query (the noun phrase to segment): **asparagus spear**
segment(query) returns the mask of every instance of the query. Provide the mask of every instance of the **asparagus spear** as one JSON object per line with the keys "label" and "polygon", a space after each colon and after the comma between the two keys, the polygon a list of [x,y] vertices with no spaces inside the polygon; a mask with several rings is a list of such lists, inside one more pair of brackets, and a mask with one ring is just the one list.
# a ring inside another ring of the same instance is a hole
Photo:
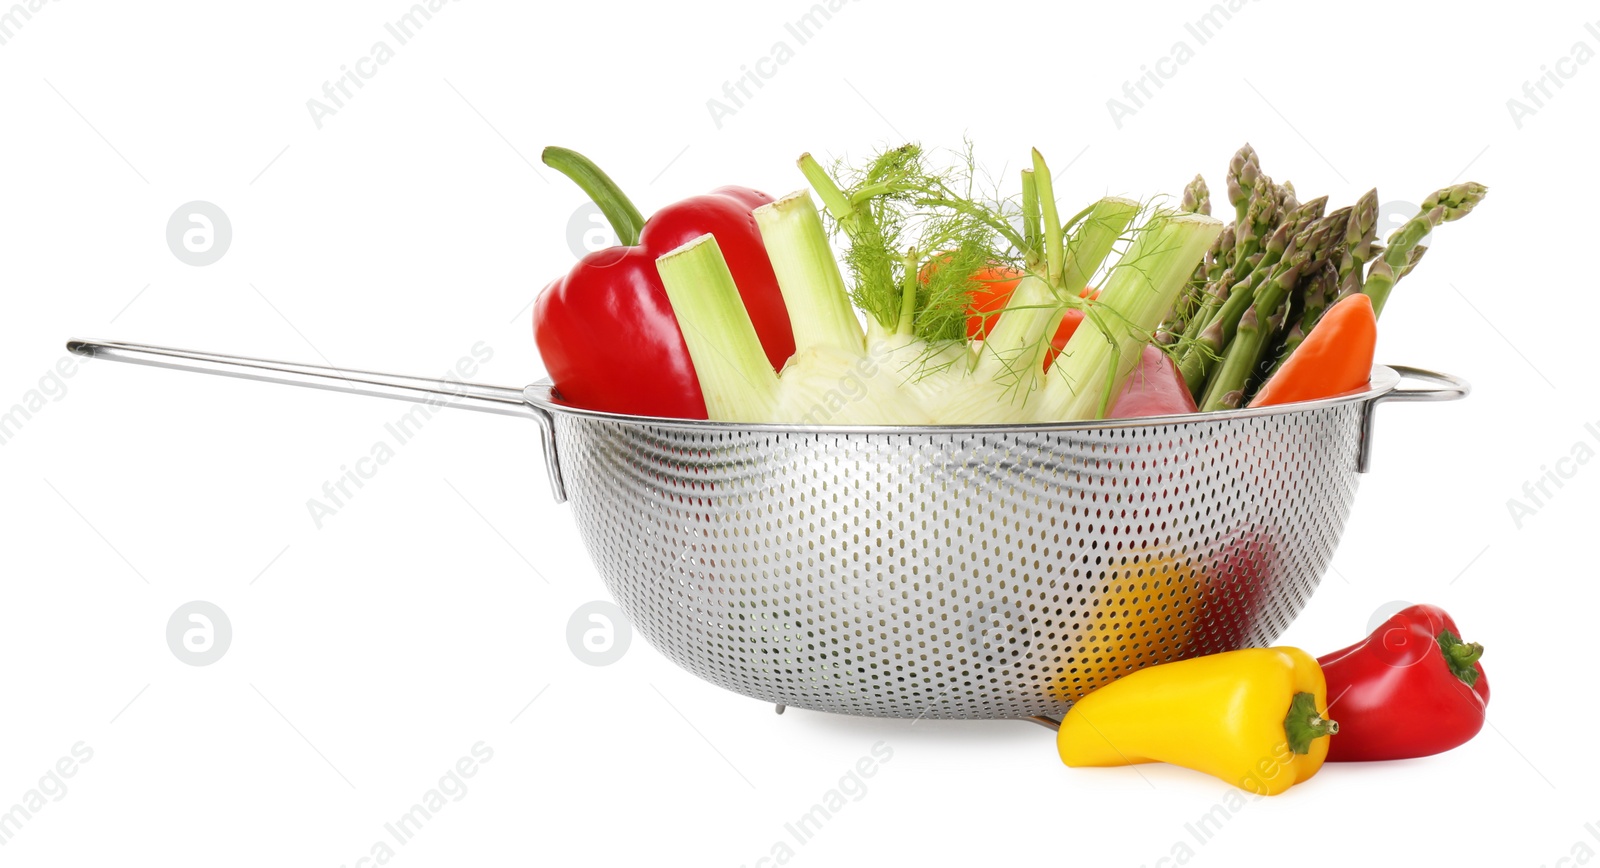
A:
{"label": "asparagus spear", "polygon": [[1236,265],[1260,250],[1264,240],[1279,222],[1276,191],[1269,176],[1258,174],[1246,205],[1245,218],[1236,224],[1234,257],[1236,277],[1241,277]]}
{"label": "asparagus spear", "polygon": [[[1167,321],[1155,333],[1155,343],[1162,345],[1169,345],[1176,342],[1186,329],[1188,320],[1200,307],[1208,279],[1209,270],[1216,252],[1216,241],[1196,268]],[[1179,211],[1183,213],[1194,213],[1210,216],[1211,210],[1209,190],[1202,175],[1198,174],[1185,186]]]}
{"label": "asparagus spear", "polygon": [[1286,181],[1276,189],[1278,209],[1281,213],[1288,213],[1294,210],[1299,204],[1293,182]]}
{"label": "asparagus spear", "polygon": [[[1209,390],[1205,395],[1201,409],[1205,411],[1216,409],[1234,409],[1241,405],[1243,392],[1242,388],[1229,391],[1213,398]],[[1253,335],[1259,332],[1261,328],[1257,308],[1253,306],[1247,310],[1240,320],[1236,339],[1243,338],[1247,335]]]}
{"label": "asparagus spear", "polygon": [[1375,314],[1380,315],[1394,284],[1409,263],[1411,251],[1438,225],[1459,219],[1469,213],[1486,194],[1487,188],[1480,184],[1468,182],[1439,190],[1429,196],[1421,206],[1419,213],[1388,238],[1388,246],[1382,257],[1374,260],[1368,270],[1363,290],[1372,300]]}
{"label": "asparagus spear", "polygon": [[1429,248],[1425,245],[1418,244],[1410,252],[1406,265],[1397,273],[1396,280],[1402,279],[1411,272],[1422,258]]}
{"label": "asparagus spear", "polygon": [[1341,297],[1361,291],[1363,281],[1362,268],[1375,255],[1374,246],[1378,205],[1376,187],[1366,193],[1355,203],[1345,240],[1345,248],[1337,265]]}
{"label": "asparagus spear", "polygon": [[1337,253],[1347,228],[1350,209],[1345,207],[1322,218],[1297,237],[1303,243],[1296,243],[1274,269],[1271,277],[1261,282],[1249,304],[1249,309],[1241,313],[1238,327],[1205,391],[1200,410],[1226,409],[1225,397],[1232,391],[1244,390],[1260,359],[1269,338],[1264,328],[1266,318],[1274,315],[1300,277],[1307,274]]}
{"label": "asparagus spear", "polygon": [[1244,218],[1259,169],[1258,159],[1252,147],[1247,142],[1231,158],[1226,176],[1225,189],[1229,199],[1235,210],[1235,220],[1226,226],[1223,234],[1213,243],[1211,260],[1216,263],[1215,273],[1208,274],[1208,279],[1214,281],[1220,272],[1233,264],[1232,251],[1236,245],[1235,226]]}
{"label": "asparagus spear", "polygon": [[1232,252],[1235,245],[1235,229],[1233,224],[1228,224],[1213,243],[1202,262],[1204,269],[1204,282],[1188,301],[1174,324],[1174,328],[1167,329],[1166,344],[1175,343],[1180,336],[1187,341],[1192,341],[1205,322],[1227,294],[1227,288],[1231,280]]}
{"label": "asparagus spear", "polygon": [[1265,357],[1246,383],[1245,392],[1250,394],[1269,375],[1276,360],[1275,349],[1282,344],[1291,321],[1298,321],[1307,303],[1307,295],[1317,275],[1323,273],[1324,268],[1320,266],[1309,275],[1303,275],[1272,316],[1267,319],[1267,340]]}
{"label": "asparagus spear", "polygon": [[1156,331],[1153,337],[1156,344],[1162,346],[1170,346],[1176,343],[1184,334],[1190,318],[1199,308],[1206,284],[1192,276],[1169,316]]}
{"label": "asparagus spear", "polygon": [[1232,263],[1230,255],[1235,242],[1235,232],[1233,224],[1229,224],[1224,229],[1210,249],[1205,259],[1207,267],[1207,283],[1216,281],[1224,270]]}
{"label": "asparagus spear", "polygon": [[[1445,207],[1450,213],[1444,218],[1447,222],[1464,216],[1476,207],[1486,194],[1488,187],[1474,182],[1468,182],[1436,190],[1421,204],[1421,211],[1426,212],[1432,211],[1436,207]],[[1424,237],[1428,234],[1424,232],[1418,238]],[[1395,233],[1404,232],[1405,227]],[[1388,240],[1393,243],[1394,235]]]}
{"label": "asparagus spear", "polygon": [[1310,277],[1301,282],[1304,289],[1304,303],[1298,319],[1292,321],[1267,377],[1276,372],[1310,332],[1337,294],[1339,286],[1338,268],[1331,262],[1327,262]]}
{"label": "asparagus spear", "polygon": [[1230,202],[1235,208],[1235,223],[1243,223],[1249,196],[1254,187],[1255,179],[1259,172],[1259,164],[1257,154],[1247,142],[1236,153],[1230,161],[1226,182],[1226,188]]}
{"label": "asparagus spear", "polygon": [[[1248,151],[1249,159],[1242,164],[1238,182],[1253,181],[1244,201],[1244,217],[1231,227],[1234,244],[1227,260],[1232,273],[1227,283],[1217,283],[1201,294],[1198,312],[1188,316],[1184,338],[1194,340],[1230,293],[1231,286],[1246,279],[1262,259],[1263,237],[1273,238],[1269,235],[1280,222],[1278,189],[1268,176],[1259,173],[1259,167],[1254,161],[1254,151]],[[1230,186],[1236,182],[1230,171]]]}
{"label": "asparagus spear", "polygon": [[1186,382],[1197,398],[1203,393],[1206,381],[1219,355],[1232,339],[1242,316],[1252,302],[1256,288],[1272,277],[1270,269],[1278,265],[1287,252],[1309,242],[1309,234],[1316,221],[1322,219],[1327,197],[1319,197],[1296,208],[1275,230],[1255,263],[1245,262],[1243,276],[1227,275],[1227,281],[1205,299],[1206,304],[1191,322],[1187,337],[1190,343],[1179,365]]}
{"label": "asparagus spear", "polygon": [[1202,175],[1197,174],[1193,180],[1184,188],[1180,212],[1196,213],[1208,216],[1211,214],[1211,207],[1209,190]]}
{"label": "asparagus spear", "polygon": [[1288,248],[1290,241],[1324,216],[1327,198],[1323,196],[1297,206],[1294,210],[1288,213],[1269,238],[1257,269],[1262,264],[1269,266],[1276,264]]}

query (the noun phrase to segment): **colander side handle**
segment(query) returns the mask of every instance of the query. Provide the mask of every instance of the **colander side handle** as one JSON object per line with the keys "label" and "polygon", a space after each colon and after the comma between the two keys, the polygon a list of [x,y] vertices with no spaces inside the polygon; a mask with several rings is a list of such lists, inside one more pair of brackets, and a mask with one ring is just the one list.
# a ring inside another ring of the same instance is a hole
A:
{"label": "colander side handle", "polygon": [[127,343],[73,339],[67,342],[67,350],[80,356],[151,366],[409,401],[439,407],[454,407],[532,419],[541,426],[541,446],[556,503],[565,502],[566,496],[555,445],[553,419],[548,412],[525,401],[522,389],[437,379],[354,370]]}
{"label": "colander side handle", "polygon": [[1470,394],[1471,386],[1467,381],[1454,375],[1401,365],[1389,365],[1403,379],[1415,380],[1430,384],[1434,388],[1416,389],[1404,389],[1397,387],[1374,398],[1365,405],[1362,421],[1361,443],[1358,455],[1357,471],[1364,474],[1370,470],[1371,450],[1375,420],[1376,405],[1386,402],[1442,402],[1459,400]]}
{"label": "colander side handle", "polygon": [[1441,402],[1459,400],[1471,394],[1471,386],[1467,381],[1454,375],[1401,365],[1390,365],[1389,367],[1404,379],[1416,380],[1435,386],[1427,389],[1408,389],[1396,388],[1375,398],[1374,403],[1389,402]]}

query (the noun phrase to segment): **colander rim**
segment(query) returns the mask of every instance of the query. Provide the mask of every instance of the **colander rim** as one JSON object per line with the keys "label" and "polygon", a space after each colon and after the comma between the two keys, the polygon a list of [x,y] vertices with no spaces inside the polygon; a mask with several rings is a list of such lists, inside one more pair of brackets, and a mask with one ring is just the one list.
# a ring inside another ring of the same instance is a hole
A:
{"label": "colander rim", "polygon": [[547,377],[524,388],[524,400],[534,407],[555,416],[571,416],[631,425],[712,432],[742,433],[747,432],[842,435],[874,435],[893,434],[916,435],[952,435],[1067,432],[1183,425],[1198,423],[1216,423],[1248,418],[1288,415],[1374,400],[1395,391],[1402,379],[1395,369],[1385,365],[1374,365],[1366,387],[1323,399],[1255,408],[1104,420],[1057,422],[913,426],[877,425],[811,425],[796,423],[743,423],[623,414],[575,407],[556,400],[553,384]]}

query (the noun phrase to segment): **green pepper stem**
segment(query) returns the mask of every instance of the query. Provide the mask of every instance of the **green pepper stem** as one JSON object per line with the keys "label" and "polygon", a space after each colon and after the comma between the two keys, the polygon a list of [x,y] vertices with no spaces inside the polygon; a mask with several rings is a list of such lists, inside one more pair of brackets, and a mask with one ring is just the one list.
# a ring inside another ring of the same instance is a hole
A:
{"label": "green pepper stem", "polygon": [[1446,664],[1454,675],[1470,687],[1474,686],[1480,674],[1475,665],[1485,651],[1481,643],[1463,643],[1457,635],[1449,630],[1444,630],[1437,636],[1437,641],[1444,656]]}
{"label": "green pepper stem", "polygon": [[576,151],[556,146],[548,146],[541,153],[542,161],[575,182],[600,210],[624,246],[636,246],[646,219],[613,180],[593,162]]}
{"label": "green pepper stem", "polygon": [[1309,753],[1312,740],[1319,737],[1335,735],[1340,729],[1336,721],[1324,717],[1317,709],[1316,697],[1312,693],[1301,692],[1294,695],[1288,712],[1284,720],[1284,728],[1289,747],[1295,754],[1304,755]]}

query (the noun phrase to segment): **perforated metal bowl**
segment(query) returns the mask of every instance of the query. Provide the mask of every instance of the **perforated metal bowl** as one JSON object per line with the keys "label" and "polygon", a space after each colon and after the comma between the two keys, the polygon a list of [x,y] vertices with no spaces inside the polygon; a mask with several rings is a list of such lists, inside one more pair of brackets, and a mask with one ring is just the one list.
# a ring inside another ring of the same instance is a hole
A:
{"label": "perforated metal bowl", "polygon": [[531,387],[526,399],[551,417],[555,453],[584,542],[609,589],[643,636],[680,666],[730,690],[779,704],[861,715],[944,718],[1059,716],[1075,698],[1136,668],[1169,660],[1273,642],[1299,612],[1323,576],[1344,528],[1370,444],[1372,410],[1382,400],[1436,400],[1463,396],[1467,385],[1447,376],[1399,368],[1443,388],[1397,392],[1398,369],[1379,367],[1367,390],[1337,399],[1283,408],[1086,424],[876,430],[670,422],[572,410],[552,400],[547,387]]}
{"label": "perforated metal bowl", "polygon": [[[1086,692],[1145,665],[1272,642],[1300,611],[1328,567],[1369,457],[1374,409],[1380,402],[1453,400],[1470,388],[1458,378],[1410,368],[1375,367],[1368,389],[1328,400],[1273,408],[1080,424],[903,428],[743,425],[625,416],[573,409],[554,400],[547,382],[516,390],[127,345],[73,342],[68,347],[85,355],[411,399],[449,394],[454,405],[533,416],[539,423],[556,499],[569,498],[578,528],[601,576],[640,634],[672,660],[707,681],[771,703],[858,715],[943,718],[1057,717]],[[1429,382],[1432,389],[1399,390],[1402,376]]]}

